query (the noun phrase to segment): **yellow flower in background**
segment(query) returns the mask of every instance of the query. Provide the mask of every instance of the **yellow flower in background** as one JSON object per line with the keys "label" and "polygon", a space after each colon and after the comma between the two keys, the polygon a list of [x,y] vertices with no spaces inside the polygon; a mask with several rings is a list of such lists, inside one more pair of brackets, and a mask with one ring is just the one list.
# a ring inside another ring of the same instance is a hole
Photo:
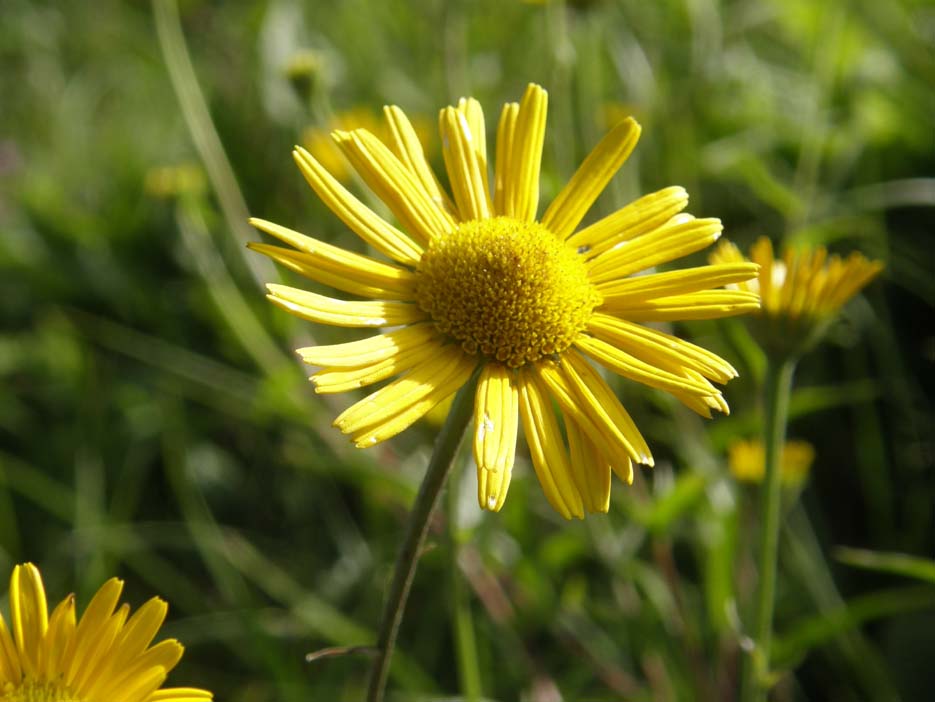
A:
{"label": "yellow flower in background", "polygon": [[[478,101],[469,98],[441,111],[439,122],[451,196],[442,189],[405,114],[397,107],[384,108],[389,138],[382,140],[365,129],[335,132],[336,141],[368,186],[384,201],[402,227],[397,228],[364,206],[308,150],[297,148],[293,157],[311,187],[348,227],[391,262],[349,252],[264,220],[251,220],[254,226],[292,246],[251,245],[297,273],[365,300],[346,301],[283,285],[268,285],[270,300],[292,313],[323,325],[390,329],[357,342],[298,349],[306,363],[322,368],[310,377],[318,393],[344,392],[400,376],[341,413],[334,423],[360,447],[372,446],[399,433],[458,390],[480,366],[474,413],[474,455],[477,466],[479,503],[483,509],[500,510],[509,488],[519,427],[522,423],[536,473],[552,506],[566,518],[608,510],[611,471],[632,482],[632,462],[653,465],[651,452],[636,426],[592,361],[622,376],[667,391],[695,411],[710,418],[712,409],[728,412],[727,403],[712,382],[725,383],[737,373],[725,360],[700,347],[640,323],[723,317],[758,309],[758,296],[753,292],[719,288],[753,278],[758,266],[744,261],[655,273],[649,270],[707,247],[721,235],[721,221],[686,215],[687,193],[678,186],[652,193],[581,229],[579,223],[637,143],[641,127],[631,118],[620,123],[604,137],[544,213],[538,218],[540,165],[546,125],[547,93],[531,84],[520,102],[505,105],[500,116],[492,181],[489,174],[484,115]],[[553,406],[564,419],[564,431]]]}
{"label": "yellow flower in background", "polygon": [[[883,268],[883,262],[869,260],[854,251],[845,260],[835,254],[830,256],[824,247],[798,250],[786,247],[781,259],[776,259],[770,239],[761,236],[751,248],[749,259],[760,266],[759,274],[754,280],[737,284],[738,288],[758,293],[761,298],[761,314],[765,316],[816,319],[832,316],[876,276]],[[722,241],[710,257],[710,261],[717,264],[740,262],[746,260],[737,247],[729,241]]]}
{"label": "yellow flower in background", "polygon": [[[759,440],[738,440],[731,443],[728,449],[728,463],[731,474],[739,481],[757,483],[762,482],[765,472],[765,455],[763,442]],[[800,485],[808,475],[815,456],[814,446],[805,441],[791,440],[784,443],[781,453],[780,466],[780,475],[782,483],[788,486]]]}
{"label": "yellow flower in background", "polygon": [[194,163],[183,163],[178,165],[157,167],[152,168],[147,171],[144,182],[144,189],[146,193],[156,198],[170,199],[187,195],[199,195],[205,192],[207,185],[205,173],[199,165]]}
{"label": "yellow flower in background", "polygon": [[[757,279],[736,284],[735,288],[760,294],[762,305],[760,313],[751,317],[751,326],[760,343],[768,350],[791,356],[799,355],[811,347],[843,305],[879,274],[883,267],[883,262],[869,260],[855,251],[845,259],[829,254],[825,248],[803,249],[786,248],[781,259],[776,258],[770,240],[762,236],[751,246],[749,260],[761,265]],[[735,245],[723,240],[709,257],[712,264],[738,263],[747,260]]]}
{"label": "yellow flower in background", "polygon": [[167,604],[154,597],[129,618],[129,606],[125,604],[116,609],[123,583],[114,577],[101,587],[80,618],[76,620],[75,597],[71,594],[48,615],[46,596],[39,571],[32,563],[14,567],[9,590],[11,629],[0,614],[0,702],[201,702],[212,699],[211,692],[190,688],[160,688],[169,672],[180,660],[184,647],[172,639],[149,646],[166,616]]}

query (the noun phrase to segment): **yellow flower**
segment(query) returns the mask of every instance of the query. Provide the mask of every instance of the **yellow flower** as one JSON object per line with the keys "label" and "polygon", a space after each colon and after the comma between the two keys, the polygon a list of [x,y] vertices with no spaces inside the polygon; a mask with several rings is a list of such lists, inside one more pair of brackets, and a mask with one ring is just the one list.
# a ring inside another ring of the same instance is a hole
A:
{"label": "yellow flower", "polygon": [[[836,255],[829,256],[825,247],[797,250],[786,247],[781,260],[776,259],[770,239],[761,236],[751,248],[749,260],[761,265],[757,279],[735,285],[738,289],[758,293],[761,298],[760,324],[755,322],[754,331],[766,348],[790,354],[802,353],[814,342],[841,307],[883,270],[883,262],[869,260],[854,251],[845,260]],[[735,245],[723,240],[709,257],[712,264],[738,263],[747,260]]]}
{"label": "yellow flower", "polygon": [[183,648],[176,640],[168,640],[149,646],[166,616],[167,604],[154,597],[128,619],[129,606],[124,604],[115,610],[124,583],[114,577],[101,587],[80,619],[76,621],[75,597],[71,594],[48,615],[46,597],[39,570],[29,563],[14,567],[9,592],[12,632],[0,614],[0,702],[201,702],[212,699],[211,692],[189,688],[160,688],[169,672],[181,659]]}
{"label": "yellow flower", "polygon": [[[765,471],[765,456],[763,443],[759,440],[738,440],[731,443],[728,449],[728,458],[729,470],[736,479],[745,482],[762,482]],[[805,441],[791,440],[784,443],[781,453],[780,464],[780,475],[783,483],[790,486],[801,484],[807,476],[813,462],[815,453],[811,444]]]}
{"label": "yellow flower", "polygon": [[[311,377],[317,392],[342,392],[401,376],[344,411],[334,423],[363,448],[397,435],[463,385],[481,365],[475,401],[473,444],[481,508],[500,510],[510,483],[518,431],[522,424],[537,475],[552,506],[566,518],[608,510],[611,471],[632,482],[632,461],[652,465],[651,452],[635,424],[591,360],[624,377],[667,391],[695,411],[710,418],[712,409],[729,410],[714,382],[724,383],[737,374],[730,364],[707,350],[640,323],[714,318],[758,309],[756,293],[714,288],[752,278],[758,267],[744,262],[635,275],[704,248],[720,237],[721,222],[681,213],[689,198],[681,187],[670,187],[643,197],[611,215],[579,229],[582,218],[635,146],[641,127],[629,118],[607,134],[540,218],[538,184],[548,96],[540,86],[529,85],[520,103],[505,104],[498,125],[495,169],[490,180],[484,115],[477,101],[468,98],[440,112],[440,132],[452,197],[441,188],[404,113],[396,107],[384,108],[391,136],[385,144],[366,129],[335,133],[336,141],[369,187],[384,201],[402,226],[395,227],[364,206],[302,147],[293,156],[311,187],[348,227],[392,263],[353,253],[260,219],[252,224],[295,248],[257,244],[252,247],[307,277],[366,300],[345,301],[282,285],[268,285],[270,300],[294,314],[314,322],[347,327],[394,328],[367,339],[336,345],[298,349],[306,363],[322,368]],[[564,432],[552,406],[557,405],[564,419]]]}
{"label": "yellow flower", "polygon": [[[750,260],[760,265],[758,278],[738,284],[738,288],[759,293],[762,302],[761,314],[765,316],[783,316],[791,318],[821,318],[833,315],[877,275],[883,268],[883,262],[869,260],[855,251],[846,259],[828,253],[824,247],[803,250],[785,249],[781,261],[775,258],[772,245],[768,237],[760,237],[750,249]],[[732,263],[746,260],[734,244],[723,240],[710,256],[711,263]]]}

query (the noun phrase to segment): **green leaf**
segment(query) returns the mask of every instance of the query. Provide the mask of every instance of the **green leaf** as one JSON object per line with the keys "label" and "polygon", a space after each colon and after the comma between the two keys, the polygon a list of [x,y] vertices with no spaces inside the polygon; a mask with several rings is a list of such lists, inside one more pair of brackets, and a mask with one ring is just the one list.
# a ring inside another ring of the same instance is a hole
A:
{"label": "green leaf", "polygon": [[842,563],[859,568],[909,577],[935,584],[935,560],[923,558],[901,553],[875,551],[845,547],[840,547],[834,550],[834,558]]}
{"label": "green leaf", "polygon": [[927,586],[914,586],[888,590],[858,597],[848,600],[843,607],[821,613],[802,619],[784,634],[776,638],[773,650],[773,665],[777,667],[788,667],[814,647],[827,643],[843,632],[867,621],[921,609],[935,608],[935,588]]}

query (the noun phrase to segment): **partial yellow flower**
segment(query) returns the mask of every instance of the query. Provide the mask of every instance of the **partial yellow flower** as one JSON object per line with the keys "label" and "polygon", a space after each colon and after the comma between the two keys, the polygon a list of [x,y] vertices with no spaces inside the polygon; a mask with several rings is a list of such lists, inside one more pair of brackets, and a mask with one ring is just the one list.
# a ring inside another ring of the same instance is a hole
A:
{"label": "partial yellow flower", "polygon": [[[800,249],[785,248],[781,259],[776,259],[770,239],[761,236],[751,248],[749,259],[760,265],[759,276],[754,280],[739,283],[732,287],[760,294],[762,303],[761,312],[751,318],[752,330],[762,345],[769,351],[789,356],[800,355],[815,343],[842,306],[878,275],[884,266],[882,262],[870,260],[855,252],[844,259],[836,255],[829,256],[826,248]],[[747,260],[735,245],[723,240],[709,257],[711,264],[739,263]]]}
{"label": "partial yellow flower", "polygon": [[[737,284],[737,288],[758,293],[762,299],[761,315],[766,316],[816,320],[834,315],[848,301],[877,276],[884,267],[882,261],[871,261],[855,251],[845,259],[835,255],[829,256],[826,248],[820,246],[813,249],[799,249],[785,248],[781,260],[775,257],[771,241],[766,237],[760,237],[751,248],[749,259],[760,266],[759,275],[753,280]],[[720,264],[741,262],[746,260],[735,244],[723,240],[709,257],[711,263]]]}
{"label": "partial yellow flower", "polygon": [[520,103],[505,104],[498,124],[495,167],[489,172],[484,113],[476,100],[466,99],[440,112],[440,130],[451,195],[444,190],[430,168],[411,123],[397,106],[384,108],[390,135],[384,142],[368,130],[337,131],[334,138],[367,185],[384,201],[401,226],[394,226],[363,205],[308,151],[297,147],[293,157],[311,187],[345,224],[390,262],[350,252],[264,220],[252,219],[253,225],[292,247],[251,246],[298,273],[365,300],[346,301],[283,285],[268,285],[272,302],[309,321],[339,326],[386,329],[378,335],[344,344],[298,349],[306,363],[321,368],[310,377],[318,392],[345,392],[399,376],[342,413],[334,423],[360,447],[371,446],[400,432],[458,390],[479,367],[474,416],[474,447],[480,507],[499,511],[507,495],[521,423],[540,482],[552,506],[566,518],[608,510],[611,471],[632,482],[632,462],[653,465],[650,448],[594,363],[625,377],[667,391],[702,416],[729,409],[717,386],[737,375],[733,367],[712,352],[641,323],[714,318],[758,309],[756,293],[721,287],[753,278],[758,266],[745,261],[663,272],[649,270],[702,249],[721,236],[720,220],[686,215],[687,193],[677,185],[645,196],[584,228],[578,225],[635,146],[641,129],[632,117],[618,124],[599,143],[557,197],[539,217],[539,173],[546,125],[547,94],[540,86],[529,85]]}
{"label": "partial yellow flower", "polygon": [[29,563],[14,567],[9,594],[12,631],[0,614],[0,702],[202,702],[213,699],[209,691],[191,688],[161,688],[168,673],[180,660],[184,649],[177,641],[169,639],[150,645],[166,615],[167,604],[154,597],[129,618],[129,605],[116,607],[124,584],[114,577],[101,587],[80,618],[76,619],[75,596],[70,594],[49,615],[44,587],[38,569]]}
{"label": "partial yellow flower", "polygon": [[[759,483],[763,480],[765,472],[765,454],[763,442],[759,440],[738,440],[731,443],[728,449],[728,465],[731,473],[738,481]],[[800,485],[808,475],[815,456],[814,448],[809,442],[797,440],[791,440],[784,443],[781,453],[780,464],[780,475],[782,483],[788,486]]]}
{"label": "partial yellow flower", "polygon": [[144,182],[144,189],[146,193],[156,198],[175,198],[187,195],[201,195],[206,189],[207,183],[205,174],[201,167],[194,163],[183,163],[173,166],[165,166],[152,168],[147,171]]}

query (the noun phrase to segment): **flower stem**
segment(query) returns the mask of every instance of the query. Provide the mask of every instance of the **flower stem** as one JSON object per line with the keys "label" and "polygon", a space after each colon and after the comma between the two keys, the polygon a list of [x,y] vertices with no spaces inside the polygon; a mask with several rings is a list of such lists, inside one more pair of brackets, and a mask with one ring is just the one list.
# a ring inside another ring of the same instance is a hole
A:
{"label": "flower stem", "polygon": [[428,529],[429,524],[459,445],[471,418],[477,375],[476,371],[470,381],[461,388],[454,399],[445,424],[440,433],[433,453],[408,520],[405,537],[396,561],[392,582],[382,615],[377,645],[377,654],[371,671],[367,702],[382,702],[391,660],[412,582]]}
{"label": "flower stem", "polygon": [[760,507],[758,581],[752,651],[745,659],[742,695],[743,702],[759,702],[765,700],[767,695],[776,581],[781,502],[781,457],[787,422],[789,400],[796,359],[785,356],[769,355],[766,368],[764,401],[765,405],[764,432],[765,474],[762,486]]}

